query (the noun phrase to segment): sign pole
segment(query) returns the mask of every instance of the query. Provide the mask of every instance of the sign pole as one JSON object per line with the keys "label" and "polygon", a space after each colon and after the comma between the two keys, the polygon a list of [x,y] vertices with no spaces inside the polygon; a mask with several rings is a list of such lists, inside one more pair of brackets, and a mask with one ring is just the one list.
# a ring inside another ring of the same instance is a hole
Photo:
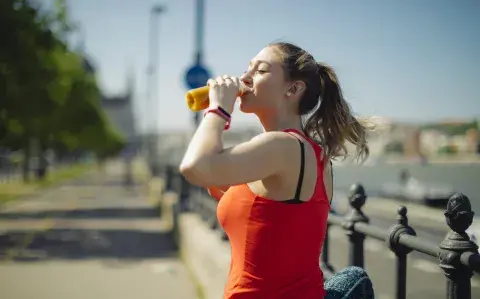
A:
{"label": "sign pole", "polygon": [[[201,87],[206,85],[207,81],[211,76],[210,73],[203,63],[203,50],[204,28],[204,0],[196,0],[196,11],[195,34],[195,54],[194,65],[190,67],[187,71],[185,75],[185,84],[188,89],[192,89]],[[197,128],[200,122],[200,118],[201,112],[194,112],[193,115],[194,128]],[[194,192],[196,190],[191,190]]]}
{"label": "sign pole", "polygon": [[[203,44],[204,22],[204,0],[196,0],[196,12],[195,33],[196,31],[195,40],[195,61],[194,65],[189,68],[186,73],[185,78],[185,84],[188,89],[192,89],[204,86],[206,85],[207,81],[211,76],[209,70],[204,66],[203,61]],[[200,121],[201,111],[193,114],[194,127],[196,128]]]}
{"label": "sign pole", "polygon": [[[196,56],[196,65],[202,65],[203,59],[203,52],[204,30],[204,0],[196,0],[196,34],[195,38]],[[198,127],[200,120],[200,112],[194,112],[194,127]]]}

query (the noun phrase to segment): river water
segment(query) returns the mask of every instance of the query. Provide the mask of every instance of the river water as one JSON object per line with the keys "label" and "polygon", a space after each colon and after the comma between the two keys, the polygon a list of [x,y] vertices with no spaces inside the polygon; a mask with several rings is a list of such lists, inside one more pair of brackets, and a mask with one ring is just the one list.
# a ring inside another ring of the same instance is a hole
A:
{"label": "river water", "polygon": [[480,216],[480,164],[432,164],[423,166],[414,164],[390,165],[392,164],[377,164],[369,166],[349,166],[340,165],[334,166],[334,178],[335,188],[342,190],[348,189],[351,184],[359,182],[365,187],[367,194],[373,195],[379,191],[384,183],[389,182],[398,182],[399,174],[402,169],[407,169],[413,177],[423,182],[452,187],[457,192],[461,192],[471,199],[472,209],[476,212],[476,216]]}

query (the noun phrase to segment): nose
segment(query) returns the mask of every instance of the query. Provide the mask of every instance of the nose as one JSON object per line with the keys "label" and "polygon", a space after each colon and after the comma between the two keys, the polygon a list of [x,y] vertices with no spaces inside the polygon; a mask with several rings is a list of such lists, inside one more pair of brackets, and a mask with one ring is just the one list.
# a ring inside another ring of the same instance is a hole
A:
{"label": "nose", "polygon": [[240,78],[241,82],[246,86],[248,87],[252,87],[253,83],[252,77],[251,77],[249,72],[245,72]]}

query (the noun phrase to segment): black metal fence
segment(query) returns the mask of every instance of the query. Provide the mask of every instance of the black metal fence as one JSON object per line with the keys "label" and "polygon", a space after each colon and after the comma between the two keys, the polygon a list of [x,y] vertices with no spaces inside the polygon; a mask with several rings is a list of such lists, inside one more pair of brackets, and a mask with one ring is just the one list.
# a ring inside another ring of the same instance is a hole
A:
{"label": "black metal fence", "polygon": [[[362,210],[367,198],[364,188],[359,183],[351,186],[349,196],[350,210],[344,217],[330,213],[327,228],[327,233],[321,257],[321,268],[326,272],[334,273],[336,269],[329,263],[329,240],[328,233],[330,226],[338,226],[345,230],[349,240],[349,265],[364,267],[364,241],[366,237],[383,241],[396,256],[396,299],[406,299],[407,255],[414,250],[430,256],[439,258],[439,266],[444,272],[446,279],[446,299],[471,299],[471,280],[474,272],[480,273],[480,258],[477,245],[471,241],[466,231],[472,223],[474,214],[469,199],[459,192],[449,199],[445,213],[446,223],[450,230],[445,239],[439,244],[417,237],[415,231],[408,223],[406,206],[398,206],[398,224],[394,225],[389,229],[385,229],[369,224],[369,219]],[[189,211],[198,213],[211,229],[216,230],[222,239],[227,240],[227,236],[217,221],[216,213],[217,201],[209,196],[205,191],[188,184],[183,177],[171,168],[167,168],[165,173],[166,189],[176,191],[179,195],[179,205],[175,210],[179,212]]]}

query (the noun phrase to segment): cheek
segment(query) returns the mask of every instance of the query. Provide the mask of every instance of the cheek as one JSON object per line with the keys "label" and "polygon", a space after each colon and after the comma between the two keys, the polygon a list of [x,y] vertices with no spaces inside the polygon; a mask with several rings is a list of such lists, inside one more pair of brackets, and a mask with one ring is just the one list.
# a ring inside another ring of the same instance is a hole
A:
{"label": "cheek", "polygon": [[264,78],[260,78],[256,83],[255,81],[255,87],[256,95],[259,99],[267,101],[272,100],[278,97],[278,93],[280,92],[281,88],[277,82],[272,78],[268,77],[262,77]]}

